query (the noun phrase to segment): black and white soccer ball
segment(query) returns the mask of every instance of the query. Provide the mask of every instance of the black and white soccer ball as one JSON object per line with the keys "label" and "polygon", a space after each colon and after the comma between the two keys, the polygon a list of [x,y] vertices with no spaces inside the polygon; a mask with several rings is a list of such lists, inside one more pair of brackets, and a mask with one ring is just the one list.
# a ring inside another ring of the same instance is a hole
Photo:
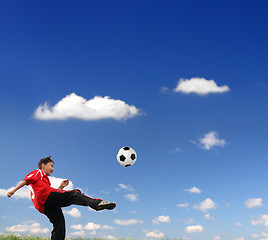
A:
{"label": "black and white soccer ball", "polygon": [[137,156],[137,155],[134,149],[130,148],[132,147],[125,146],[120,149],[117,154],[117,160],[121,166],[127,167],[131,166],[136,162]]}

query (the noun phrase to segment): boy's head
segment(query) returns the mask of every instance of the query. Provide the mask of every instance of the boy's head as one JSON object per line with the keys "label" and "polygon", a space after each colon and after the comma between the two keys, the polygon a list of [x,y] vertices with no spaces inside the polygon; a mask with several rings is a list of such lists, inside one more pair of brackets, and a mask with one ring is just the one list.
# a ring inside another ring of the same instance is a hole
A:
{"label": "boy's head", "polygon": [[54,162],[51,158],[51,156],[45,158],[43,158],[39,161],[38,166],[38,168],[42,170],[48,175],[50,175],[54,170]]}

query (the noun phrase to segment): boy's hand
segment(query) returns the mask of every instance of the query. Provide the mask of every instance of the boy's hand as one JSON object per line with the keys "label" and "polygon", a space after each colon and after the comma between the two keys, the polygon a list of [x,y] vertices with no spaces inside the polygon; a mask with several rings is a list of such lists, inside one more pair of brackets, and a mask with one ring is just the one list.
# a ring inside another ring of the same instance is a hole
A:
{"label": "boy's hand", "polygon": [[7,196],[10,197],[13,195],[14,195],[15,191],[13,190],[9,191],[7,194]]}
{"label": "boy's hand", "polygon": [[63,180],[59,188],[59,189],[63,189],[65,187],[69,184],[69,180],[67,179],[65,180]]}

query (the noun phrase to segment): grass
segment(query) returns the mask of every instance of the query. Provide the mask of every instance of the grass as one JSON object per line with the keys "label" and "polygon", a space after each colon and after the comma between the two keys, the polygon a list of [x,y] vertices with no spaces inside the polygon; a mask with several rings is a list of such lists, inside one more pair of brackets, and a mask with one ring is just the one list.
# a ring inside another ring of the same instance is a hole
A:
{"label": "grass", "polygon": [[6,234],[0,234],[0,240],[49,240],[51,239],[47,237],[43,237],[32,235],[22,235],[10,233]]}
{"label": "grass", "polygon": [[[6,233],[8,234],[0,234],[0,240],[50,240],[50,238],[48,237],[43,237],[35,235],[31,235],[29,234],[23,235],[11,233]],[[65,238],[68,240],[106,240],[108,239],[94,238],[83,238],[77,237],[75,238]],[[173,239],[163,238],[159,240],[183,240],[181,239]],[[122,240],[132,240],[130,239],[119,239]],[[118,238],[117,240],[119,240]]]}
{"label": "grass", "polygon": [[[50,240],[50,238],[48,237],[41,237],[41,236],[26,234],[28,235],[23,235],[11,233],[6,233],[8,234],[0,234],[0,240]],[[82,238],[76,237],[78,238],[67,238],[65,239],[72,240],[106,240],[108,239],[94,238]],[[123,240],[131,240],[129,239],[120,239]]]}

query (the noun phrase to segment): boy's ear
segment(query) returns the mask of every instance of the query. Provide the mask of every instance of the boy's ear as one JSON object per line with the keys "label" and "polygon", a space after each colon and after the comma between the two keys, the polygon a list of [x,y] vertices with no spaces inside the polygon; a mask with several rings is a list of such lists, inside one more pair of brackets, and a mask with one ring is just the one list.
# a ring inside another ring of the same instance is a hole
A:
{"label": "boy's ear", "polygon": [[42,169],[47,165],[45,163],[42,163],[41,167]]}

